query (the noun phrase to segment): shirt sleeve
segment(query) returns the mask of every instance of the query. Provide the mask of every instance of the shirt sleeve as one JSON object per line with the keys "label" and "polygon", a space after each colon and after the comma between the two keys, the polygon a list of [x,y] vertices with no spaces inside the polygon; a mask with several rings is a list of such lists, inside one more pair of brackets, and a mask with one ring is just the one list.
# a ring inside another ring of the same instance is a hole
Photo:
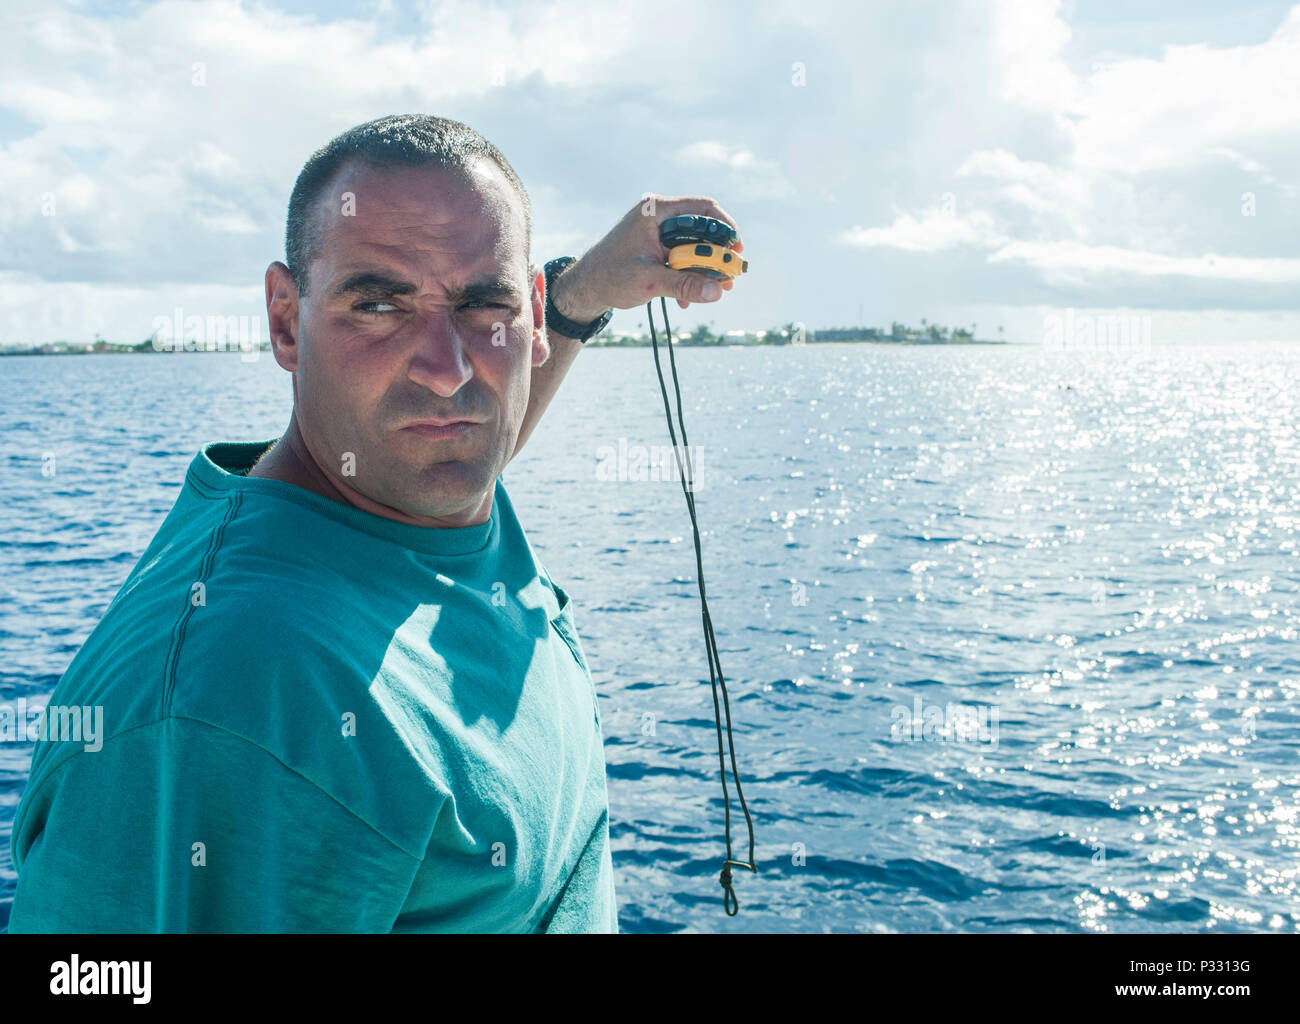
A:
{"label": "shirt sleeve", "polygon": [[107,739],[100,750],[77,752],[44,780],[23,828],[25,835],[9,932],[388,932],[400,911],[420,863],[321,789],[259,746],[228,731],[190,718],[167,718]]}

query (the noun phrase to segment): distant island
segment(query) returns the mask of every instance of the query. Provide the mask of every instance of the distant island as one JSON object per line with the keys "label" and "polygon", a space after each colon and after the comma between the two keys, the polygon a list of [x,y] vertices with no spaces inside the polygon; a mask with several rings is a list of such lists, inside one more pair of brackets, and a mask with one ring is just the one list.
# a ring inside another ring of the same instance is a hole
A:
{"label": "distant island", "polygon": [[[756,331],[733,330],[714,335],[706,325],[699,325],[691,333],[672,336],[674,345],[693,347],[845,343],[925,345],[998,345],[1006,341],[975,338],[975,323],[969,329],[930,324],[923,318],[919,329],[893,321],[888,329],[876,327],[835,327],[813,330],[800,323],[791,322],[779,327]],[[97,335],[93,342],[79,344],[67,341],[56,341],[28,347],[11,347],[0,349],[0,355],[85,355],[110,353],[159,354],[182,350],[200,352],[271,351],[270,341],[250,342],[245,332],[236,343],[233,329],[229,336],[223,331],[208,332],[212,340],[206,343],[192,338],[182,343],[160,343],[156,334],[135,344],[110,342]],[[607,329],[586,342],[588,347],[620,347],[649,346],[653,343],[649,333],[611,332]]]}
{"label": "distant island", "polygon": [[[762,331],[734,330],[715,335],[704,325],[698,325],[692,333],[680,335],[674,333],[673,342],[675,346],[797,345],[835,342],[850,343],[931,345],[972,344],[1006,344],[1003,340],[976,339],[974,323],[970,328],[953,328],[929,323],[923,318],[919,329],[893,321],[888,329],[876,327],[833,327],[814,330],[795,322]],[[653,341],[648,333],[615,334],[603,332],[588,341],[587,346],[649,346]]]}

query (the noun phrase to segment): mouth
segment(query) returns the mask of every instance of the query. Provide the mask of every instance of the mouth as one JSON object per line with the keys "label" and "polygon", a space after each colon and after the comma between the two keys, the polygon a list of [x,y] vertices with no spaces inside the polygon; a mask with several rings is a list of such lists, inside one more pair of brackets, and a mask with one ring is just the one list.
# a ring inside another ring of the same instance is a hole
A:
{"label": "mouth", "polygon": [[471,428],[477,425],[482,421],[441,419],[416,422],[403,427],[401,431],[416,433],[422,436],[434,438],[452,438],[468,433]]}

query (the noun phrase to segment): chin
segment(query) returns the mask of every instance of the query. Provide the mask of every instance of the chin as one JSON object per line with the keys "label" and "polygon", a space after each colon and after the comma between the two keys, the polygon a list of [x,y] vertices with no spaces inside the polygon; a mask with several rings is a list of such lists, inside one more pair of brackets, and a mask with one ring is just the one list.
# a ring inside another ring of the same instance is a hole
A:
{"label": "chin", "polygon": [[481,494],[494,485],[495,476],[487,477],[485,468],[476,461],[451,460],[427,464],[417,471],[416,478],[424,481],[425,485],[416,491],[419,496],[466,498]]}

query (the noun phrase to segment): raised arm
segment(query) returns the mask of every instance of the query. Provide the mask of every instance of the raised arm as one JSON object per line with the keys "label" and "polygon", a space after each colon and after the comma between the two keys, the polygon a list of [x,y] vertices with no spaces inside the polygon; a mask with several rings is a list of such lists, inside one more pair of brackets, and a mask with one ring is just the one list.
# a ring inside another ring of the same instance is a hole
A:
{"label": "raised arm", "polygon": [[[555,277],[553,301],[559,313],[580,324],[592,322],[608,308],[631,309],[660,296],[675,298],[683,310],[692,302],[713,302],[733,286],[733,281],[716,282],[703,275],[670,269],[665,264],[668,253],[659,240],[659,225],[664,219],[684,214],[702,214],[722,220],[738,230],[735,220],[708,196],[671,197],[648,195],[628,212],[595,246]],[[528,404],[511,460],[518,454],[544,413],[583,346],[579,341],[548,330],[551,355],[532,371]],[[540,321],[545,301],[545,280],[540,269],[531,268],[534,315]],[[733,248],[742,252],[743,244],[738,240]]]}

